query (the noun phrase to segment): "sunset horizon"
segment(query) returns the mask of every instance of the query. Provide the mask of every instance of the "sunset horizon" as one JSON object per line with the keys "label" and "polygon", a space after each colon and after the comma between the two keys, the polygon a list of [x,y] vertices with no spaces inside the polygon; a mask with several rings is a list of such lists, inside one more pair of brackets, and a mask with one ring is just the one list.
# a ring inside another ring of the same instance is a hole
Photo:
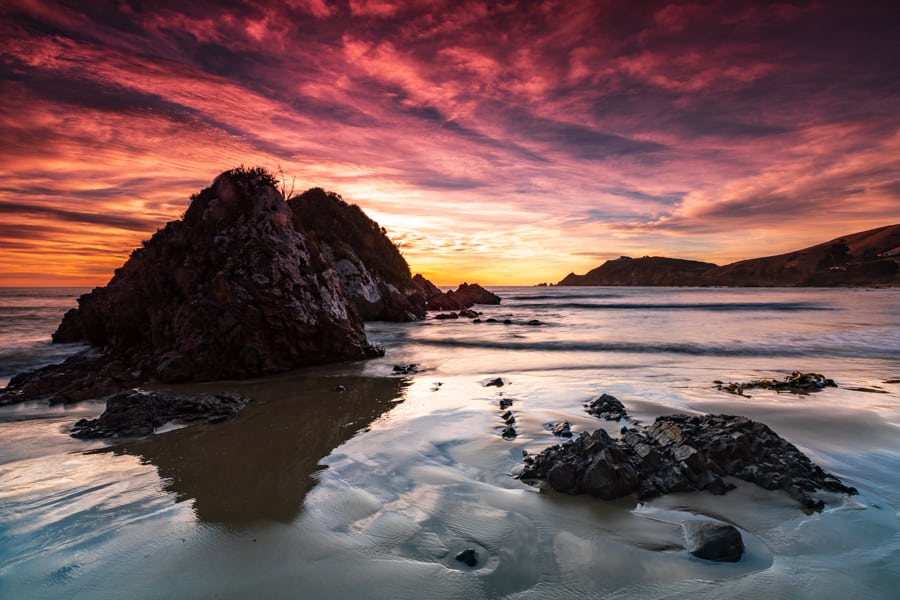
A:
{"label": "sunset horizon", "polygon": [[39,1],[7,3],[0,11],[4,92],[0,106],[0,286],[103,286],[140,243],[186,210],[190,198],[222,172],[242,164],[267,168],[297,192],[317,186],[339,194],[383,226],[416,272],[445,287],[472,280],[487,285],[532,285],[587,271],[617,256],[665,256],[723,264],[800,249],[848,234],[900,222],[900,69],[893,44],[898,11],[876,3],[652,3],[636,8],[620,2],[529,3],[348,1],[234,2],[227,5],[60,3]]}

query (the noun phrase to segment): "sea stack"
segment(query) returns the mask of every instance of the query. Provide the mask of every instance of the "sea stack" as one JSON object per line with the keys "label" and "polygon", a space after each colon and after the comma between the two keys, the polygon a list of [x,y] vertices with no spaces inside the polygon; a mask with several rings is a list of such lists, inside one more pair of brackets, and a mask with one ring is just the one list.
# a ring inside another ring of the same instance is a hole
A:
{"label": "sea stack", "polygon": [[335,268],[292,211],[271,175],[260,169],[238,168],[219,175],[211,186],[194,196],[182,220],[170,222],[135,251],[107,285],[94,290],[78,299],[78,308],[68,311],[52,339],[58,342],[84,341],[102,350],[104,356],[124,361],[140,380],[157,379],[166,382],[250,377],[328,362],[366,358],[376,352],[366,341],[362,318],[347,297]]}

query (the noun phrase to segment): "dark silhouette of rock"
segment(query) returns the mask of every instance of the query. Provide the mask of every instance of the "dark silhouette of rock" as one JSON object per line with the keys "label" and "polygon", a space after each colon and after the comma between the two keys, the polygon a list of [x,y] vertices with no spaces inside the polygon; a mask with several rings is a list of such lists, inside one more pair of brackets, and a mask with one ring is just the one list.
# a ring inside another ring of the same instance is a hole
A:
{"label": "dark silhouette of rock", "polygon": [[477,565],[479,557],[477,551],[471,548],[469,548],[457,554],[455,557],[456,560],[470,567],[473,567]]}
{"label": "dark silhouette of rock", "polygon": [[611,395],[605,393],[600,396],[592,400],[585,405],[585,410],[592,415],[605,420],[616,421],[627,418],[628,414],[624,406],[618,399]]}
{"label": "dark silhouette of rock", "polygon": [[292,212],[276,188],[274,179],[262,170],[235,169],[218,176],[212,186],[195,195],[182,220],[171,222],[135,251],[107,285],[79,298],[79,308],[68,311],[54,336],[55,341],[83,340],[103,350],[106,356],[122,357],[147,380],[178,381],[252,377],[314,364],[365,358],[373,354],[366,340],[362,321],[345,296],[338,276],[309,235],[295,228]]}
{"label": "dark silhouette of rock", "polygon": [[778,391],[785,391],[799,394],[819,391],[827,387],[837,387],[834,381],[819,373],[806,373],[795,371],[781,380],[767,379],[756,380],[744,383],[732,382],[726,384],[722,382],[715,382],[718,390],[744,396],[744,391],[748,389],[770,389]]}
{"label": "dark silhouette of rock", "polygon": [[457,290],[438,294],[427,297],[427,306],[428,310],[451,310],[456,311],[469,308],[477,304],[499,305],[501,301],[500,297],[486,290],[477,284],[462,283]]}
{"label": "dark silhouette of rock", "polygon": [[569,274],[557,285],[566,286],[627,286],[631,285],[652,286],[843,286],[900,285],[900,223],[847,235],[810,247],[779,255],[741,261],[723,266],[703,262],[664,257],[622,258],[609,261],[583,275]]}
{"label": "dark silhouette of rock", "polygon": [[417,374],[420,370],[417,363],[411,363],[410,364],[400,365],[394,365],[392,371],[395,374]]}
{"label": "dark silhouette of rock", "polygon": [[413,284],[421,295],[428,299],[442,294],[443,292],[429,280],[420,274],[416,274],[412,279]]}
{"label": "dark silhouette of rock", "polygon": [[694,556],[707,560],[725,562],[738,562],[744,553],[744,544],[739,530],[732,525],[725,523],[701,520],[686,520],[682,524],[687,550]]}
{"label": "dark silhouette of rock", "polygon": [[455,312],[448,313],[440,313],[433,317],[437,320],[452,320],[459,319],[459,314]]}
{"label": "dark silhouette of rock", "polygon": [[319,188],[313,188],[288,200],[287,204],[292,211],[294,227],[310,236],[321,250],[326,261],[336,272],[346,297],[352,302],[363,320],[408,321],[423,319],[426,311],[425,297],[411,277],[408,265],[396,246],[387,236],[386,230],[373,221],[357,206],[346,203],[339,195]]}
{"label": "dark silhouette of rock", "polygon": [[187,396],[164,392],[145,392],[137,390],[131,390],[113,395],[107,401],[106,410],[96,419],[82,419],[73,426],[71,436],[78,438],[102,438],[139,437],[152,434],[154,430],[171,421],[189,422],[203,420],[212,423],[217,423],[231,418],[247,405],[249,398],[233,393],[203,394],[196,396]]}
{"label": "dark silhouette of rock", "polygon": [[493,379],[492,379],[482,385],[486,387],[502,387],[506,384],[502,377],[498,377]]}
{"label": "dark silhouette of rock", "polygon": [[613,439],[602,429],[582,434],[570,443],[547,448],[526,465],[519,477],[524,480],[545,480],[554,490],[571,494],[588,493],[608,500],[633,493],[640,499],[677,491],[706,490],[714,494],[724,494],[731,488],[721,477],[733,476],[769,489],[782,489],[806,508],[819,509],[825,504],[810,495],[819,490],[856,494],[856,490],[845,485],[813,463],[794,446],[780,437],[765,425],[745,417],[722,415],[691,416],[673,415],[658,418],[650,426],[629,428],[620,439]]}

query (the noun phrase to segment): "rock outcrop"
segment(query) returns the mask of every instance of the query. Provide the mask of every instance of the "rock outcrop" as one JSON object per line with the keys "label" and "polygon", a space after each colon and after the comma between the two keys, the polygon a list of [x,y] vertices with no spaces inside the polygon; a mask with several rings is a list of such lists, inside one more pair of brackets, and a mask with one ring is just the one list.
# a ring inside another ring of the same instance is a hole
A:
{"label": "rock outcrop", "polygon": [[108,397],[106,409],[97,419],[82,419],[73,426],[71,433],[73,437],[86,439],[97,438],[141,437],[151,434],[158,428],[170,422],[191,422],[203,420],[213,424],[232,418],[246,406],[249,400],[246,396],[233,393],[203,394],[196,396],[188,396],[164,392],[147,392],[136,390],[130,390]]}
{"label": "rock outcrop", "polygon": [[701,275],[715,268],[716,264],[703,262],[663,257],[646,257],[634,259],[623,255],[620,259],[611,260],[581,276],[571,273],[558,283],[559,286],[605,286],[616,285],[639,286],[665,286],[696,285]]}
{"label": "rock outcrop", "polygon": [[235,169],[218,176],[212,185],[194,196],[182,220],[170,222],[133,253],[105,287],[97,288],[78,299],[78,308],[68,311],[53,338],[57,342],[85,341],[102,350],[105,356],[122,359],[144,379],[155,378],[166,382],[251,377],[314,364],[364,358],[373,354],[366,339],[362,320],[345,296],[338,275],[309,234],[295,227],[294,216],[271,176],[260,169]]}
{"label": "rock outcrop", "polygon": [[583,434],[569,443],[548,448],[537,455],[527,457],[520,478],[524,480],[544,480],[554,490],[570,494],[586,493],[608,500],[631,494],[643,499],[671,492],[704,490],[723,495],[733,487],[723,481],[722,477],[731,476],[754,483],[768,489],[782,489],[806,508],[819,509],[825,504],[810,494],[822,490],[854,494],[856,490],[845,485],[813,463],[795,447],[763,424],[744,417],[723,415],[688,416],[672,415],[657,418],[652,425],[623,430],[622,439],[613,439],[602,429]]}
{"label": "rock outcrop", "polygon": [[477,284],[462,283],[457,289],[430,295],[426,297],[428,310],[456,311],[466,309],[477,304],[497,305],[501,304],[501,298]]}
{"label": "rock outcrop", "polygon": [[424,319],[426,310],[426,298],[411,277],[408,265],[396,246],[387,236],[386,231],[370,218],[357,206],[346,203],[339,195],[316,187],[290,199],[287,203],[292,212],[295,229],[305,232],[320,248],[327,263],[334,268],[346,297],[351,301],[364,321],[411,321]]}

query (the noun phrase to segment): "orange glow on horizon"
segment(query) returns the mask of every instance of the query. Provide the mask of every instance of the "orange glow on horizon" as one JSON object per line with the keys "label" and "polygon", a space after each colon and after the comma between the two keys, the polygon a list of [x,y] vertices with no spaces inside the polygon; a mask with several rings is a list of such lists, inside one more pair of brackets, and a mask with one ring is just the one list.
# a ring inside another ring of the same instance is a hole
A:
{"label": "orange glow on horizon", "polygon": [[466,281],[490,285],[553,283],[622,255],[658,255],[722,263],[795,250],[857,231],[900,222],[900,113],[892,73],[899,72],[895,41],[900,15],[888,5],[862,11],[828,2],[764,9],[751,2],[648,6],[575,0],[551,7],[538,2],[516,6],[487,2],[369,3],[238,1],[214,10],[201,1],[184,10],[147,5],[139,14],[123,2],[102,14],[90,2],[72,6],[48,0],[9,0],[0,9],[2,43],[0,125],[0,286],[104,285],[139,243],[185,210],[191,196],[221,172],[242,164],[283,171],[298,192],[314,186],[336,191],[386,228],[415,271],[446,287]]}

